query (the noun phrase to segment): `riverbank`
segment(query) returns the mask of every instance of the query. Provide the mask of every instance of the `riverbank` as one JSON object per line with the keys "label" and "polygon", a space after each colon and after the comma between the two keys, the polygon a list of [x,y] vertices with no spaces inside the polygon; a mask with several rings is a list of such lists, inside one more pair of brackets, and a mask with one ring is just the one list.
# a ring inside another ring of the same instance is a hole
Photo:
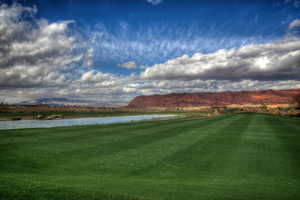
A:
{"label": "riverbank", "polygon": [[124,112],[116,113],[90,113],[64,112],[42,112],[38,113],[1,113],[0,116],[0,121],[5,121],[26,120],[42,120],[63,119],[72,119],[85,118],[100,117],[104,117],[125,116],[131,116],[149,114],[158,114],[156,113],[122,113]]}
{"label": "riverbank", "polygon": [[126,116],[104,117],[95,117],[89,118],[71,119],[49,120],[31,120],[9,121],[0,121],[0,130],[18,129],[31,128],[48,128],[59,127],[80,126],[87,125],[108,124],[113,124],[126,123],[135,121],[139,121],[157,119],[167,118],[169,119],[177,116],[173,115],[137,115],[135,116]]}
{"label": "riverbank", "polygon": [[168,114],[174,115],[178,115],[184,117],[207,117],[209,113],[205,112],[167,112],[159,111],[155,112],[151,111],[138,112],[132,111],[133,112],[125,111],[115,111],[113,112],[0,112],[0,121],[5,121],[26,120],[40,120],[61,119],[75,119],[82,118],[103,117],[107,117],[128,116],[149,115],[170,115]]}

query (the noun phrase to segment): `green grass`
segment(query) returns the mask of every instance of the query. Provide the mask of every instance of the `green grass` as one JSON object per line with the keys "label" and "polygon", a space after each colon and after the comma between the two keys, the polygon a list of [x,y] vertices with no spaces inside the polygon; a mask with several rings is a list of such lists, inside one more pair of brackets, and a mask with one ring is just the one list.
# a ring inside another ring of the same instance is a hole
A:
{"label": "green grass", "polygon": [[183,120],[179,119],[159,121],[138,122],[123,124],[34,129],[10,130],[0,131],[0,199],[11,200],[26,200],[33,199],[54,200],[58,199],[79,200],[103,199],[114,200],[165,199],[192,200],[218,200],[222,199],[247,200],[273,200],[300,199],[300,120],[276,116],[255,114],[241,114],[237,115],[226,115],[204,119]]}

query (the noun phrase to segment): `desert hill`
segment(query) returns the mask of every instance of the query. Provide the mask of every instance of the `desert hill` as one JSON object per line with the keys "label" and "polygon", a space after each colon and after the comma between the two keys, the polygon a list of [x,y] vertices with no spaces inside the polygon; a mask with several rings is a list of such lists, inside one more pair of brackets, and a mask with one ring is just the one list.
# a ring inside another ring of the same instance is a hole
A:
{"label": "desert hill", "polygon": [[288,104],[296,104],[296,97],[300,95],[300,89],[291,89],[289,90],[267,90],[245,91],[231,91],[211,93],[176,93],[164,95],[139,96],[135,98],[130,102],[128,106],[134,108],[161,107],[184,107],[207,106],[215,106],[238,105],[247,105],[251,104],[258,105],[265,104],[265,105]]}

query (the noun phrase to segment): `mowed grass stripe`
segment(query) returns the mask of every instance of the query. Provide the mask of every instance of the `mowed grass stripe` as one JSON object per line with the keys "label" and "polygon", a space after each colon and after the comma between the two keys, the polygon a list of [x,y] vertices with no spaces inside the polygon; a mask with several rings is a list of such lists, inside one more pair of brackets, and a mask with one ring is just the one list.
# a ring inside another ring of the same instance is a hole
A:
{"label": "mowed grass stripe", "polygon": [[65,185],[56,184],[56,185],[46,183],[40,183],[42,182],[37,183],[20,180],[11,180],[13,179],[8,180],[1,177],[0,180],[0,199],[3,200],[47,200],[45,199],[54,200],[114,200],[149,200],[148,198],[136,197],[132,195],[122,194],[118,194],[106,192],[79,187],[76,188]]}
{"label": "mowed grass stripe", "polygon": [[[202,200],[232,199],[241,200],[264,199],[280,200],[285,199],[300,199],[299,158],[299,120],[265,115],[251,114],[223,116],[215,118],[185,121],[181,120],[154,122],[138,122],[132,123],[133,129],[123,125],[87,126],[85,131],[80,128],[81,134],[72,128],[75,132],[73,136],[76,138],[73,144],[71,139],[72,131],[68,131],[64,135],[41,130],[27,130],[10,137],[2,137],[8,133],[2,132],[0,143],[0,199],[45,199],[113,199],[117,200],[126,199],[145,199]],[[27,131],[38,131],[31,135],[26,137]],[[40,139],[30,139],[40,134]],[[82,131],[86,132],[90,137],[85,137]],[[59,128],[60,134],[64,133],[63,129]],[[46,138],[51,139],[48,145]]]}
{"label": "mowed grass stripe", "polygon": [[[289,159],[285,166],[287,168],[286,171],[288,171],[290,175],[291,176],[300,180],[300,172],[299,168],[300,164],[300,131],[299,126],[300,128],[300,123],[292,124],[288,121],[285,120],[281,118],[273,118],[269,116],[266,116],[266,120],[274,136],[275,137],[279,140],[283,148],[283,152],[285,152],[285,158]],[[300,187],[299,185],[299,189],[300,191]]]}
{"label": "mowed grass stripe", "polygon": [[[240,115],[235,117],[231,120],[227,120],[224,124],[219,123],[215,124],[213,131],[201,140],[187,147],[182,150],[177,152],[163,160],[162,160],[158,166],[154,168],[159,170],[152,170],[160,176],[165,175],[166,178],[180,178],[189,177],[192,179],[204,178],[208,176],[213,175],[219,176],[227,168],[224,168],[230,160],[229,159],[234,152],[239,141],[241,136],[241,130],[244,130],[251,119],[250,117]],[[206,129],[200,129],[198,133],[199,134],[206,131]],[[231,127],[237,127],[236,131]]]}
{"label": "mowed grass stripe", "polygon": [[252,122],[248,126],[248,128],[244,131],[243,136],[235,154],[235,157],[232,169],[237,177],[260,178],[260,176],[273,178],[277,170],[274,166],[278,166],[277,160],[280,159],[280,155],[278,155],[278,152],[282,152],[282,147],[280,142],[273,134],[266,122],[265,115],[254,115]]}
{"label": "mowed grass stripe", "polygon": [[[143,171],[147,171],[157,167],[153,165],[156,165],[169,156],[205,138],[207,135],[212,134],[215,129],[216,123],[219,127],[228,124],[228,121],[236,120],[237,116],[231,116],[224,119],[220,120],[215,119],[213,123],[203,123],[199,121],[190,125],[191,127],[173,130],[174,131],[180,132],[180,134],[175,134],[170,137],[164,137],[154,142],[143,145],[136,148],[121,151],[115,154],[112,154],[103,158],[103,162],[107,164],[107,168],[111,168],[115,164],[117,165],[113,169],[124,173],[125,176],[141,176]],[[202,132],[198,130],[206,130]]]}
{"label": "mowed grass stripe", "polygon": [[[182,174],[178,173],[178,169],[185,168],[184,173],[189,173],[189,167],[195,167],[197,172],[202,170],[197,166],[195,164],[194,160],[201,161],[201,157],[205,156],[205,152],[201,150],[199,152],[199,146],[204,146],[208,144],[209,138],[214,137],[233,124],[236,124],[240,119],[241,121],[242,116],[234,116],[232,115],[224,120],[211,124],[204,126],[200,124],[195,125],[191,131],[185,131],[185,133],[175,138],[168,139],[161,142],[159,145],[169,144],[159,152],[165,156],[157,156],[163,158],[155,163],[155,165],[151,165],[133,172],[130,174],[149,177],[170,178],[180,178]],[[193,174],[193,178],[195,178],[195,174]]]}
{"label": "mowed grass stripe", "polygon": [[[284,151],[282,144],[274,134],[274,131],[270,130],[269,124],[266,121],[267,115],[253,115],[252,119],[242,134],[236,150],[232,154],[227,166],[224,166],[225,173],[221,176],[214,176],[217,174],[213,174],[216,183],[224,183],[223,189],[227,188],[223,198],[225,197],[229,199],[233,198],[238,194],[247,193],[247,199],[294,199],[300,194],[294,189],[299,188],[299,182],[290,176],[289,159]],[[279,193],[279,191],[287,191],[275,197],[274,194]],[[208,180],[206,181],[211,181],[211,176]]]}
{"label": "mowed grass stripe", "polygon": [[[112,170],[117,169],[122,166],[113,161],[119,161],[121,154],[131,151],[135,152],[139,151],[139,149],[162,140],[172,138],[185,133],[193,129],[195,125],[200,126],[207,126],[218,122],[226,119],[229,117],[222,116],[209,119],[203,119],[203,121],[197,120],[192,120],[184,122],[179,120],[176,124],[171,123],[172,125],[167,123],[159,126],[154,129],[140,129],[135,131],[141,133],[139,134],[124,140],[103,144],[96,144],[91,147],[83,149],[82,148],[75,151],[68,151],[67,154],[71,153],[68,160],[64,160],[60,163],[64,166],[66,162],[69,162],[70,166],[74,166],[75,164],[81,169],[90,169],[90,171],[85,170],[86,173],[104,170],[106,172]],[[130,162],[130,156],[137,156],[135,155],[128,155],[127,159],[123,160],[130,166],[126,166],[126,169],[134,164]],[[78,158],[83,156],[87,156],[84,162],[78,162]],[[78,168],[69,169],[69,173],[72,169],[76,174]],[[153,148],[148,150],[153,151]],[[145,157],[141,158],[145,160]],[[58,164],[56,161],[56,167]],[[108,164],[112,162],[112,165]]]}
{"label": "mowed grass stripe", "polygon": [[[1,150],[6,152],[6,160],[0,159],[4,164],[3,168],[5,167],[9,171],[19,170],[20,165],[26,168],[22,170],[32,171],[36,169],[47,168],[55,169],[61,167],[66,170],[66,162],[73,162],[71,170],[76,171],[73,167],[76,167],[76,163],[80,166],[86,162],[90,158],[96,158],[98,161],[100,156],[112,154],[132,148],[138,148],[138,146],[153,142],[162,138],[175,136],[177,134],[181,134],[181,132],[176,131],[174,134],[172,130],[185,129],[185,127],[193,127],[192,124],[199,123],[199,120],[192,120],[188,121],[178,120],[173,121],[149,122],[140,122],[152,125],[156,123],[155,127],[145,129],[143,126],[132,131],[123,130],[123,124],[116,130],[114,124],[110,126],[120,134],[113,134],[113,137],[106,138],[106,140],[101,136],[101,132],[106,132],[106,128],[101,130],[102,126],[93,126],[92,130],[90,126],[87,126],[86,133],[93,132],[94,136],[88,140],[76,140],[76,131],[75,134],[73,143],[68,140],[67,142],[60,138],[54,142],[51,138],[47,144],[42,136],[41,140],[33,139],[32,143],[26,137],[26,134],[19,130],[16,136],[19,140],[19,135],[21,135],[27,143],[15,143],[15,140],[9,136],[8,139],[0,141],[1,146]],[[226,118],[226,115],[213,118],[205,119],[200,120],[200,124],[210,124]],[[57,134],[48,134],[49,129],[29,129],[33,132],[37,132],[41,135],[47,134],[55,138]],[[38,136],[35,134],[29,134],[27,137],[32,138]],[[58,130],[55,127],[53,131]],[[23,131],[27,132],[28,130],[24,129]],[[43,130],[48,132],[39,132]],[[68,132],[68,135],[73,134]],[[82,157],[85,162],[82,162]],[[72,130],[75,127],[71,127]]]}

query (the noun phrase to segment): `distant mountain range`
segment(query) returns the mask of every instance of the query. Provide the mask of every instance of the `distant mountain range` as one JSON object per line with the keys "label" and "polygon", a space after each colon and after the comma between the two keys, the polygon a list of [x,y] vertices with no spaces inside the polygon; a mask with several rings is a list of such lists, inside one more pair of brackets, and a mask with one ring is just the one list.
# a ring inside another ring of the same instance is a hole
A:
{"label": "distant mountain range", "polygon": [[40,99],[36,99],[27,101],[19,102],[18,105],[33,105],[44,104],[56,106],[72,105],[76,105],[81,104],[92,103],[87,101],[81,100],[76,100],[64,98],[38,98]]}
{"label": "distant mountain range", "polygon": [[85,100],[77,99],[59,98],[40,98],[36,99],[28,101],[24,101],[17,104],[15,105],[37,105],[42,104],[52,106],[108,106],[117,105],[117,106],[121,104],[120,102],[100,102]]}
{"label": "distant mountain range", "polygon": [[263,104],[269,105],[282,104],[296,104],[296,97],[300,95],[300,89],[292,89],[290,90],[268,90],[246,91],[233,91],[210,93],[178,93],[163,95],[139,96],[135,98],[129,103],[129,107],[137,108],[158,107],[182,107],[205,106],[216,106],[237,105],[256,104],[254,105]]}
{"label": "distant mountain range", "polygon": [[[291,89],[289,90],[267,90],[245,91],[232,91],[209,93],[176,93],[164,95],[136,96],[128,105],[128,107],[135,108],[160,107],[181,107],[214,106],[239,105],[244,105],[248,104],[257,105],[264,104],[268,105],[283,104],[296,104],[296,97],[300,95],[300,89]],[[122,106],[125,104],[121,102],[105,102],[76,99],[60,98],[40,98],[29,101],[24,101],[15,105],[36,105],[43,104],[53,106],[108,106],[106,107],[115,106]]]}

